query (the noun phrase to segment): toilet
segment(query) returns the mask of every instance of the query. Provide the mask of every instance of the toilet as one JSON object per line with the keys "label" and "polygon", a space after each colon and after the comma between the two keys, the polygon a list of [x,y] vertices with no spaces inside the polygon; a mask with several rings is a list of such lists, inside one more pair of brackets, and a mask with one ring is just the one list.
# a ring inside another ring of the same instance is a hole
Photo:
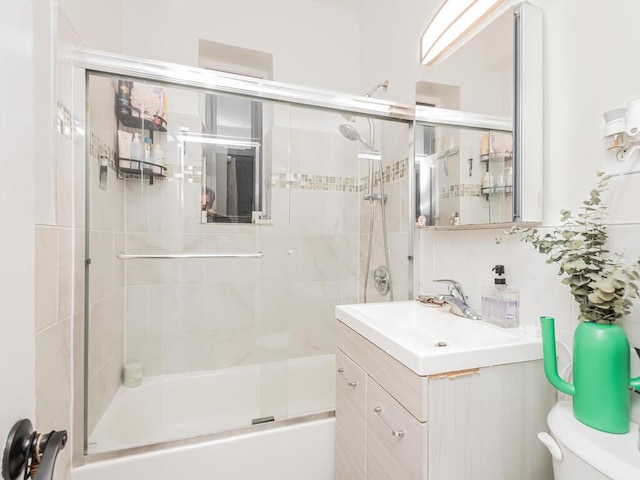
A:
{"label": "toilet", "polygon": [[554,480],[640,480],[639,424],[632,423],[629,433],[623,434],[609,434],[588,427],[574,418],[571,401],[560,401],[553,407],[547,418],[550,434],[545,432],[539,433],[538,437],[551,453],[553,461]]}

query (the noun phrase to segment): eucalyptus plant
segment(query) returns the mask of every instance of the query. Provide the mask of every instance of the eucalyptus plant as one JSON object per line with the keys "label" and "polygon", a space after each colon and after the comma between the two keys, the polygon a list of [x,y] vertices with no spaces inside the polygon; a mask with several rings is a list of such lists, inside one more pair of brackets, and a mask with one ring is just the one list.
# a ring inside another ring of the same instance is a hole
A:
{"label": "eucalyptus plant", "polygon": [[630,298],[638,298],[638,287],[636,282],[640,279],[640,261],[626,264],[622,253],[612,253],[605,248],[608,237],[605,221],[607,217],[607,207],[602,200],[602,193],[606,191],[611,177],[598,172],[600,179],[596,187],[590,193],[590,198],[580,207],[581,213],[574,216],[569,210],[561,210],[561,224],[550,233],[541,233],[535,228],[514,227],[496,240],[500,244],[507,236],[520,235],[522,241],[532,244],[536,250],[547,256],[547,263],[556,263],[560,267],[558,275],[566,277],[561,282],[568,285],[580,308],[579,321],[610,324],[629,312],[632,304]]}

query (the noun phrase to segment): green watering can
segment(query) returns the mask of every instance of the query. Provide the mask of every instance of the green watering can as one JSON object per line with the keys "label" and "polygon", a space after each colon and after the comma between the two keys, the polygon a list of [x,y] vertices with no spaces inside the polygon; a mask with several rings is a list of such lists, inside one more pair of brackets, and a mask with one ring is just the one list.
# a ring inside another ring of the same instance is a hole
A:
{"label": "green watering can", "polygon": [[544,366],[545,374],[550,383],[558,390],[573,397],[573,415],[581,422],[595,429],[609,433],[622,434],[629,431],[630,423],[630,394],[629,387],[640,390],[640,377],[630,379],[630,346],[624,330],[618,325],[601,324],[581,322],[574,333],[573,364],[573,385],[565,381],[558,374],[557,367],[554,317],[540,317],[542,327]]}

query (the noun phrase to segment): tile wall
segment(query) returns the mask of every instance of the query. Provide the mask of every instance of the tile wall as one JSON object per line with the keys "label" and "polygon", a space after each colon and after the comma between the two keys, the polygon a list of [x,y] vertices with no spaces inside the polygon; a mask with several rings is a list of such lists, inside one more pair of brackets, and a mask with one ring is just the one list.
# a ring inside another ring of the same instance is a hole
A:
{"label": "tile wall", "polygon": [[[147,179],[131,178],[117,180],[110,169],[107,191],[97,188],[97,178],[92,172],[90,299],[91,303],[90,346],[90,426],[94,425],[118,386],[121,362],[143,361],[146,376],[223,368],[326,354],[334,351],[333,322],[335,304],[357,302],[359,201],[362,182],[357,167],[341,159],[357,157],[354,144],[341,138],[335,128],[335,115],[278,105],[289,112],[274,112],[274,118],[290,118],[291,124],[279,125],[275,121],[265,135],[271,147],[268,160],[280,171],[269,176],[272,222],[265,225],[200,225],[201,150],[188,147],[184,169],[195,174],[185,177],[174,143],[166,145],[168,178],[150,184]],[[263,259],[167,260],[115,260],[118,251],[134,253],[203,252],[264,252]],[[97,117],[92,123],[90,158],[94,167],[100,154],[110,155],[114,149],[115,121],[101,124]],[[91,100],[91,111],[112,113],[113,83],[105,80],[103,95]],[[169,104],[168,120],[183,123],[199,118]],[[387,181],[400,178],[406,167],[406,160],[387,167]],[[298,377],[286,374],[286,363],[284,386]],[[112,99],[100,106],[100,98]]]}

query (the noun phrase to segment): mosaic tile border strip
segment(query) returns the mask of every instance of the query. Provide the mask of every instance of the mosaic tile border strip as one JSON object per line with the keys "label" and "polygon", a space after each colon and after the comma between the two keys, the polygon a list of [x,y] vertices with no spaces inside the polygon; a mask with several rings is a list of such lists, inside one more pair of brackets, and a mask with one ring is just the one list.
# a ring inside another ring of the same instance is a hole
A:
{"label": "mosaic tile border strip", "polygon": [[115,158],[115,151],[110,144],[104,141],[93,132],[91,132],[90,137],[89,153],[90,157],[94,159],[98,159],[105,156],[108,160],[108,167],[115,172],[116,171]]}
{"label": "mosaic tile border strip", "polygon": [[359,192],[361,188],[361,182],[354,177],[327,176],[292,173],[272,173],[270,185],[275,188],[283,188],[307,190],[341,191],[346,192]]}
{"label": "mosaic tile border strip", "polygon": [[456,184],[440,188],[440,198],[443,199],[453,198],[470,197],[480,197],[482,194],[482,185],[478,184]]}
{"label": "mosaic tile border strip", "polygon": [[[292,173],[272,173],[269,185],[274,188],[283,188],[307,190],[333,191],[356,192],[362,192],[366,189],[369,179],[368,175],[359,179],[355,177],[327,176]],[[403,159],[386,166],[383,173],[385,183],[403,178],[408,175],[408,159]],[[380,176],[379,171],[374,171],[374,186],[380,185]]]}

